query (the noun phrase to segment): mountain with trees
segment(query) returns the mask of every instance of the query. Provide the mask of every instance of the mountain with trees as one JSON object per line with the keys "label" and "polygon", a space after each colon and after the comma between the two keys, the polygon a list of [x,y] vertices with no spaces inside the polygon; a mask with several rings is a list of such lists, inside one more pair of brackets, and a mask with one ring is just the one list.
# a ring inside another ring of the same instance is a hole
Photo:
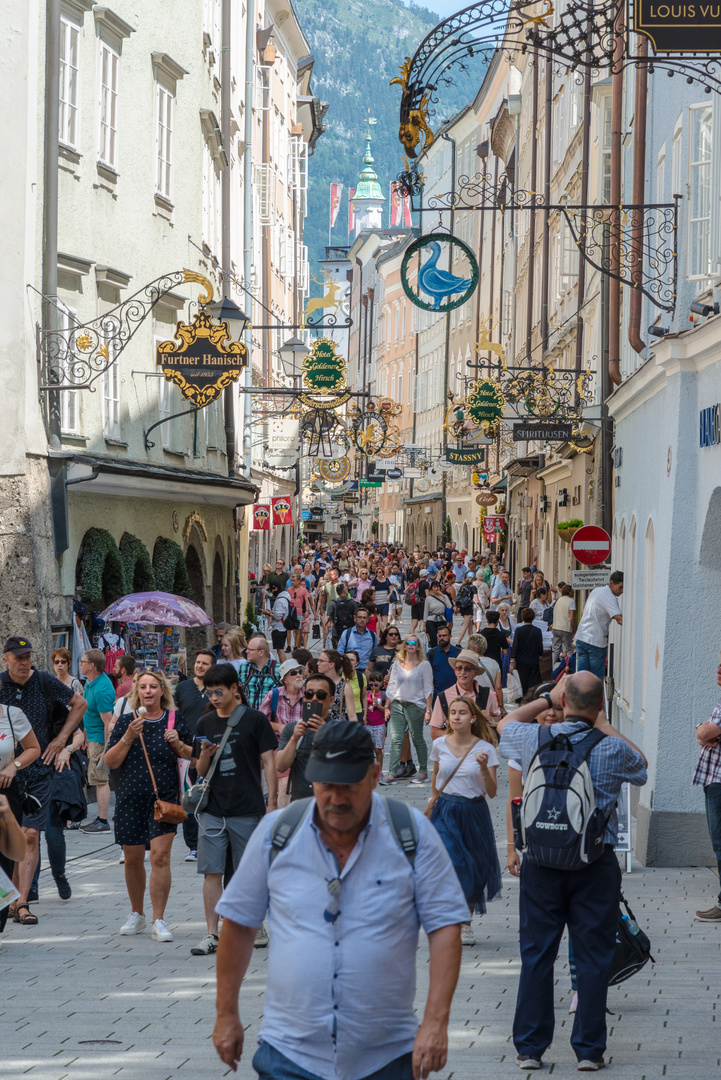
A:
{"label": "mountain with trees", "polygon": [[[297,12],[315,58],[313,81],[314,93],[330,105],[325,120],[327,127],[309,164],[308,215],[305,222],[305,241],[308,245],[311,273],[317,273],[316,261],[329,241],[330,183],[343,183],[342,200],[331,243],[341,245],[348,244],[349,187],[355,187],[362,166],[368,109],[377,122],[371,129],[374,166],[388,202],[384,211],[384,227],[389,225],[390,183],[403,168],[403,151],[398,139],[400,86],[390,86],[406,56],[412,56],[421,41],[440,20],[435,13],[414,4],[407,6],[400,0],[297,0]],[[476,92],[484,71],[480,63],[468,74],[459,73],[453,86],[445,88],[431,125],[435,128],[459,110]]]}

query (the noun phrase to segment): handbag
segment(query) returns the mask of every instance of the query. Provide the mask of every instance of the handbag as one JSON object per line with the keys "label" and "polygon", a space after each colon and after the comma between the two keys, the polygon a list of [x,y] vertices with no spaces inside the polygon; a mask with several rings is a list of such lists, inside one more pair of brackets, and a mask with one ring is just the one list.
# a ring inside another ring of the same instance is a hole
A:
{"label": "handbag", "polygon": [[212,760],[206,776],[200,781],[182,793],[181,802],[184,811],[190,814],[196,815],[204,810],[209,798],[209,784],[228,740],[232,729],[236,727],[246,710],[245,705],[238,705],[228,719],[226,728],[218,748]]}
{"label": "handbag", "polygon": [[431,796],[428,800],[427,805],[423,812],[425,816],[430,818],[433,810],[438,798],[453,778],[458,770],[477,744],[473,744],[458,762],[453,770],[439,789],[437,789],[437,793],[435,797]]}
{"label": "handbag", "polygon": [[[140,734],[139,738],[150,774],[154,793],[154,820],[175,825],[182,824],[187,818],[187,814],[179,804],[165,801],[160,799],[154,775],[142,734]],[[136,719],[136,713],[132,714]]]}
{"label": "handbag", "polygon": [[628,979],[640,970],[649,961],[656,963],[651,953],[651,946],[649,938],[639,927],[625,898],[622,893],[620,899],[626,910],[626,915],[620,909],[616,935],[616,946],[609,979],[609,986],[615,985]]}

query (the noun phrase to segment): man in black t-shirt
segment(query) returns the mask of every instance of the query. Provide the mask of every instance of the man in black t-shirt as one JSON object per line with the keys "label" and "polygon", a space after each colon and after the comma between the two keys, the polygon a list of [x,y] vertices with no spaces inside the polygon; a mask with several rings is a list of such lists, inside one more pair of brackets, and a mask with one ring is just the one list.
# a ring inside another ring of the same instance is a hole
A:
{"label": "man in black t-shirt", "polygon": [[487,643],[486,656],[490,659],[494,660],[501,668],[502,664],[502,654],[508,651],[508,638],[498,627],[500,616],[497,611],[487,611],[486,616],[488,626],[481,630],[481,634],[486,638]]}
{"label": "man in black t-shirt", "polygon": [[282,773],[290,769],[290,779],[289,788],[291,801],[312,796],[313,792],[312,785],[305,779],[305,771],[312,747],[315,733],[326,721],[335,694],[335,686],[330,678],[324,675],[310,675],[304,685],[304,701],[318,702],[320,709],[319,714],[312,716],[308,722],[298,721],[287,724],[282,731],[276,761],[277,770]]}
{"label": "man in black t-shirt", "polygon": [[[191,735],[195,737],[197,725],[208,704],[203,678],[207,672],[216,662],[215,652],[209,650],[199,650],[195,657],[193,678],[179,682],[174,691],[174,697]],[[188,851],[185,862],[197,862],[198,832],[198,824],[194,815],[189,815],[183,823],[183,835]],[[197,782],[197,774],[192,767],[189,771],[189,780],[192,785]]]}
{"label": "man in black t-shirt", "polygon": [[[260,711],[245,707],[245,711],[231,732],[209,783],[209,798],[203,811],[198,814],[199,830],[197,871],[204,876],[203,896],[208,934],[190,952],[195,955],[207,955],[216,952],[218,941],[218,916],[215,909],[221,895],[228,848],[231,849],[233,871],[237,868],[251,834],[264,814],[277,808],[277,777],[274,758],[277,740],[268,720]],[[206,694],[215,710],[203,715],[197,724],[193,757],[198,776],[206,776],[224,735],[228,721],[241,699],[235,670],[230,664],[219,664],[210,668],[203,677]],[[267,808],[263,794],[261,767],[265,772],[268,788]],[[261,927],[255,944],[267,944],[267,937]]]}
{"label": "man in black t-shirt", "polygon": [[24,637],[11,637],[4,643],[3,658],[6,669],[0,677],[0,704],[17,706],[26,716],[40,745],[41,756],[21,771],[24,790],[39,800],[40,807],[35,814],[23,813],[21,824],[25,835],[27,848],[25,859],[16,865],[16,884],[20,894],[16,907],[18,920],[24,925],[36,925],[38,918],[28,910],[27,899],[38,861],[39,833],[44,830],[48,816],[51,794],[51,782],[57,755],[63,750],[86,710],[87,704],[82,696],[47,672],[39,672],[32,666],[32,644]]}

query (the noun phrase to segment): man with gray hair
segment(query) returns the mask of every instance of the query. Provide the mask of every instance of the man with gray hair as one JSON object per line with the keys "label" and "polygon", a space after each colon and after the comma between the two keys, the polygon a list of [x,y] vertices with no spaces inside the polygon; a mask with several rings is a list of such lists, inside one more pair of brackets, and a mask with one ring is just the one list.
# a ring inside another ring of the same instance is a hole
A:
{"label": "man with gray hair", "polygon": [[279,666],[276,660],[270,657],[270,646],[266,638],[261,635],[254,635],[249,641],[246,649],[247,661],[240,664],[238,672],[238,682],[245,696],[247,704],[251,708],[260,710],[260,706],[268,691],[280,685]]}
{"label": "man with gray hair", "polygon": [[[524,779],[541,744],[543,733],[550,731],[550,737],[565,736],[573,746],[588,737],[592,730],[602,735],[586,755],[597,808],[605,824],[602,854],[576,870],[534,861],[528,853],[523,860],[520,885],[520,944],[522,964],[513,1031],[518,1066],[523,1070],[540,1070],[544,1053],[552,1041],[554,1026],[554,964],[564,927],[568,926],[578,974],[578,1004],[570,1040],[582,1071],[597,1071],[605,1066],[607,985],[616,943],[621,875],[614,847],[617,841],[616,803],[623,783],[642,786],[647,780],[646,760],[641,751],[609,724],[603,712],[603,681],[587,670],[562,679],[552,690],[518,709],[498,724],[501,755],[520,762]],[[533,722],[541,712],[562,706],[565,720],[543,729]],[[556,809],[546,812],[558,816]]]}

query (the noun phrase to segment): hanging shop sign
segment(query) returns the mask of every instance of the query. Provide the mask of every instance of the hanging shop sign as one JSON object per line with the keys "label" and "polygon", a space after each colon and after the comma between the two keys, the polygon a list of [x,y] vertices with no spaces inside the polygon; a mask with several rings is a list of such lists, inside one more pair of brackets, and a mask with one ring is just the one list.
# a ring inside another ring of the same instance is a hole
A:
{"label": "hanging shop sign", "polygon": [[273,525],[292,525],[293,522],[291,501],[289,496],[280,496],[271,498],[272,512],[272,521]]}
{"label": "hanging shop sign", "polygon": [[429,491],[431,486],[429,481],[425,477],[421,477],[415,484],[415,491],[418,492],[425,493]]}
{"label": "hanging shop sign", "polygon": [[238,380],[242,371],[248,364],[248,351],[245,345],[231,339],[227,322],[214,323],[209,313],[202,309],[194,318],[191,324],[177,322],[175,339],[158,342],[156,353],[156,365],[161,368],[166,379],[179,387],[182,396],[198,408],[204,407],[217,399],[227,386]]}
{"label": "hanging shop sign", "polygon": [[346,359],[338,353],[336,343],[325,338],[314,341],[312,351],[304,358],[302,368],[303,390],[299,397],[300,401],[310,408],[334,409],[350,399],[350,392],[346,384]]}
{"label": "hanging shop sign", "polygon": [[403,470],[399,468],[389,468],[386,473],[387,478],[391,480],[399,479],[403,477]]}
{"label": "hanging shop sign", "polygon": [[299,419],[292,417],[284,416],[277,418],[272,418],[268,421],[269,425],[269,434],[267,447],[264,451],[264,458],[271,468],[283,469],[293,467],[298,460],[299,432]]}
{"label": "hanging shop sign", "polygon": [[253,508],[253,530],[270,531],[271,508],[269,504],[256,504]]}
{"label": "hanging shop sign", "polygon": [[479,380],[472,389],[466,400],[466,410],[468,418],[473,424],[494,424],[502,418],[505,405],[505,398],[499,386],[491,380]]}
{"label": "hanging shop sign", "polygon": [[680,53],[686,52],[717,53],[721,50],[719,44],[721,28],[721,9],[717,3],[659,3],[655,0],[634,0],[634,31],[648,37],[656,54],[665,52]]}
{"label": "hanging shop sign", "polygon": [[[476,289],[479,278],[478,263],[471,248],[455,236],[440,232],[426,235],[415,240],[406,251],[401,267],[401,278],[404,291],[413,304],[425,310],[443,312],[457,308],[466,302]],[[410,281],[409,271],[414,260],[421,263]]]}
{"label": "hanging shop sign", "polygon": [[491,531],[499,531],[505,527],[505,515],[486,515],[483,522],[484,528],[488,528]]}
{"label": "hanging shop sign", "polygon": [[379,411],[370,411],[370,402],[366,410],[356,416],[351,425],[351,436],[356,447],[360,452],[368,456],[375,456],[384,446],[388,425],[386,419]]}
{"label": "hanging shop sign", "polygon": [[530,440],[566,442],[571,440],[573,436],[573,424],[523,423],[513,424],[513,442]]}
{"label": "hanging shop sign", "polygon": [[318,473],[323,480],[334,482],[342,482],[350,475],[351,469],[351,463],[349,458],[345,456],[337,459],[331,459],[321,460],[318,464]]}
{"label": "hanging shop sign", "polygon": [[477,504],[483,506],[492,506],[496,504],[499,498],[493,493],[489,491],[481,491],[476,497]]}
{"label": "hanging shop sign", "polygon": [[721,444],[721,404],[717,404],[700,410],[699,417],[699,444],[701,448],[713,446]]}
{"label": "hanging shop sign", "polygon": [[359,482],[360,488],[383,488],[383,481],[379,481],[366,479],[362,478]]}
{"label": "hanging shop sign", "polygon": [[453,464],[461,464],[466,465],[471,464],[482,463],[485,459],[485,452],[484,448],[469,447],[455,448],[447,447],[445,453],[446,460]]}

